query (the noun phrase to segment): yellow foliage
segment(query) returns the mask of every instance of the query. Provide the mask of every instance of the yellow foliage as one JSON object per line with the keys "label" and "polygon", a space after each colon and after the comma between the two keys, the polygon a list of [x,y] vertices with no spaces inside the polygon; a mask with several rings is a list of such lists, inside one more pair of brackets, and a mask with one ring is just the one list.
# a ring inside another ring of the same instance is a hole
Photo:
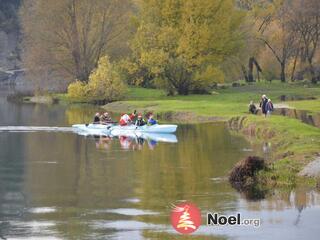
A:
{"label": "yellow foliage", "polygon": [[[244,15],[236,9],[232,0],[217,1],[207,0],[198,1],[192,0],[164,0],[160,1],[152,0],[141,0],[140,5],[141,9],[141,14],[139,17],[139,26],[131,45],[132,52],[137,62],[151,73],[154,83],[158,86],[164,86],[171,92],[173,88],[179,94],[187,94],[194,90],[199,91],[198,87],[203,87],[207,89],[212,82],[219,82],[224,79],[223,75],[219,67],[226,58],[236,54],[242,45],[242,37],[240,33],[240,25],[243,21]],[[196,78],[196,73],[202,77]],[[197,89],[192,89],[195,85]],[[160,84],[161,79],[164,83]]]}
{"label": "yellow foliage", "polygon": [[109,102],[119,100],[123,97],[126,91],[126,86],[123,82],[119,73],[115,67],[110,63],[109,58],[106,56],[100,58],[98,66],[90,75],[88,84],[83,83],[78,81],[69,85],[68,90],[68,96],[75,98],[86,98],[93,101],[104,101]]}
{"label": "yellow foliage", "polygon": [[197,82],[205,84],[219,83],[223,83],[224,81],[224,75],[223,71],[218,68],[211,65],[209,65],[204,71],[196,74],[196,78]]}
{"label": "yellow foliage", "polygon": [[87,96],[87,92],[86,83],[79,81],[75,81],[77,82],[71,83],[68,87],[68,96],[71,98],[76,98],[74,99],[81,98],[85,98]]}

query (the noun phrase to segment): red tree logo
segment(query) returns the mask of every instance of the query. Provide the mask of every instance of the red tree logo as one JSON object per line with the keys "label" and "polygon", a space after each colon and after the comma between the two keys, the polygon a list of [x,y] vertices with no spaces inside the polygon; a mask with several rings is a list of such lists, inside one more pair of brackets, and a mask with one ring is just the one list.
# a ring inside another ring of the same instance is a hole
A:
{"label": "red tree logo", "polygon": [[201,224],[201,214],[199,209],[194,204],[190,203],[182,203],[174,207],[171,213],[171,222],[176,231],[183,234],[188,234],[192,233],[198,229]]}

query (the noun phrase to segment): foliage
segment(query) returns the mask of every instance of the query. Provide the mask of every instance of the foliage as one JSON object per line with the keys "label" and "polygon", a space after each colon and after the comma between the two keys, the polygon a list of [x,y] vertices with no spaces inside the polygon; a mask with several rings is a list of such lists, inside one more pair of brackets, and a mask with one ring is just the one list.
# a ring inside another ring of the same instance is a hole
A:
{"label": "foliage", "polygon": [[[154,75],[156,79],[165,82],[157,85],[165,86],[171,92],[174,90],[183,95],[187,94],[194,89],[205,88],[211,84],[222,79],[220,70],[218,70],[222,61],[236,53],[241,44],[241,39],[238,30],[243,18],[241,13],[235,9],[231,0],[223,1],[194,1],[190,0],[184,1],[179,0],[175,1],[168,0],[160,1],[149,1],[145,0],[141,2],[139,20],[139,26],[131,46],[135,60],[142,66],[148,69],[149,73]],[[221,76],[217,79],[207,78],[203,79],[199,76],[209,75],[207,74],[214,71]]]}
{"label": "foliage", "polygon": [[107,56],[100,58],[97,69],[93,71],[90,75],[88,84],[80,81],[70,84],[68,88],[68,94],[70,98],[79,99],[85,99],[98,102],[110,102],[114,101],[119,100],[124,97],[126,87],[121,78],[116,67],[111,64]]}
{"label": "foliage", "polygon": [[68,87],[68,95],[70,98],[77,99],[86,99],[84,98],[88,97],[87,84],[83,82],[79,81],[78,81],[71,83]]}

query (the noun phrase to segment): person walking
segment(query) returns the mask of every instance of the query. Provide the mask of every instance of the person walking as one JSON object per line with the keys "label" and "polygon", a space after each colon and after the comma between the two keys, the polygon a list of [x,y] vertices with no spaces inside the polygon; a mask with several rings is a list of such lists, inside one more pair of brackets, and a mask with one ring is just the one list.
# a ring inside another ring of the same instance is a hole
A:
{"label": "person walking", "polygon": [[272,103],[271,99],[268,99],[268,101],[266,105],[266,112],[268,113],[265,113],[269,116],[270,116],[274,109],[273,103]]}
{"label": "person walking", "polygon": [[263,94],[260,102],[260,106],[262,113],[266,118],[267,113],[266,106],[268,102],[268,99],[266,95],[264,93],[264,96]]}

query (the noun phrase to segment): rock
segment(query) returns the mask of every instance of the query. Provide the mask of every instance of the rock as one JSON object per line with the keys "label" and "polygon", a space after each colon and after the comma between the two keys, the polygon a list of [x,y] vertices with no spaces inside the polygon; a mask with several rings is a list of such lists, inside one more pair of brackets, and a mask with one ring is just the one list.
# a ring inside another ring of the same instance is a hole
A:
{"label": "rock", "polygon": [[306,165],[298,174],[299,176],[310,177],[320,177],[320,156],[313,161]]}
{"label": "rock", "polygon": [[261,170],[265,168],[265,163],[264,159],[257,156],[248,156],[248,157],[237,163],[231,171],[229,176],[229,180],[232,185],[234,184],[242,186],[247,182],[247,180],[253,177],[257,171]]}

